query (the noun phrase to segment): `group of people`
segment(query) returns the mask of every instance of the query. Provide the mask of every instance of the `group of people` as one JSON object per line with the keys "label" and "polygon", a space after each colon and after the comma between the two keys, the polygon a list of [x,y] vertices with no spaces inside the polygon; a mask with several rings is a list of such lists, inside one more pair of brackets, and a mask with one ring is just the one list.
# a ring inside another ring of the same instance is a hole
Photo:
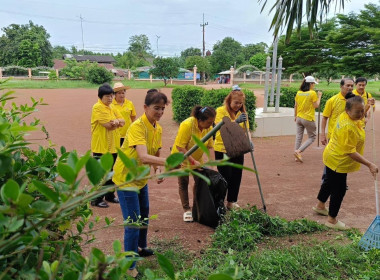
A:
{"label": "group of people", "polygon": [[[360,77],[355,80],[348,78],[342,79],[340,85],[340,92],[327,100],[323,113],[321,129],[321,143],[326,146],[323,153],[323,158],[324,168],[320,190],[317,197],[317,205],[311,208],[317,213],[327,217],[326,226],[337,229],[343,230],[347,228],[345,224],[337,218],[341,205],[347,189],[347,173],[353,172],[360,169],[360,164],[367,166],[372,175],[376,177],[378,172],[378,167],[372,162],[363,157],[365,138],[365,126],[370,114],[373,114],[375,109],[375,101],[370,93],[366,92],[365,89],[367,82],[366,78]],[[296,161],[303,163],[302,152],[315,141],[316,136],[315,115],[315,108],[319,107],[322,95],[321,91],[315,92],[314,89],[317,82],[313,76],[305,77],[295,98],[294,115],[297,128],[294,156]],[[305,128],[309,138],[302,145],[302,140]],[[330,198],[329,209],[326,208],[326,202]],[[328,127],[328,132],[326,137],[326,124]],[[357,89],[353,89],[355,83]]]}
{"label": "group of people", "polygon": [[[128,169],[117,155],[117,149],[121,150],[129,159],[135,159],[138,165],[150,165],[158,176],[161,172],[161,167],[165,165],[166,159],[160,156],[163,130],[159,123],[169,101],[165,94],[155,89],[148,90],[144,103],[144,114],[136,119],[136,113],[133,103],[124,96],[128,88],[120,83],[116,83],[113,88],[107,83],[98,88],[98,101],[93,107],[91,121],[92,134],[91,149],[95,158],[107,153],[114,155],[113,178],[105,184],[118,184],[117,198],[113,191],[105,195],[105,202],[101,196],[90,203],[94,206],[108,207],[107,202],[120,203],[121,211],[124,219],[133,222],[139,222],[144,226],[139,228],[127,226],[124,229],[124,245],[125,251],[131,251],[141,256],[149,256],[153,254],[152,250],[147,247],[147,229],[149,213],[149,193],[146,179],[126,183]],[[195,144],[192,135],[202,138],[211,130],[214,123],[219,123],[225,115],[232,121],[237,121],[242,128],[245,122],[249,123],[245,107],[245,94],[236,86],[224,100],[224,105],[216,109],[208,106],[194,106],[190,117],[181,123],[171,153],[181,152],[185,153]],[[231,209],[240,207],[237,203],[242,173],[241,169],[229,166],[217,166],[218,170],[228,183],[226,208]],[[183,220],[190,223],[193,219],[188,194],[189,176],[178,177],[179,195],[184,212]],[[211,138],[205,143],[210,152],[211,159],[223,159],[226,152],[220,132],[216,132],[215,141]],[[185,164],[195,168],[203,163],[204,152],[198,148],[194,153],[187,157]],[[244,164],[244,155],[229,159],[233,163]],[[130,268],[129,274],[135,277],[137,273],[135,261]],[[131,187],[139,189],[139,192],[131,191]],[[164,179],[157,179],[158,184],[162,183]]]}

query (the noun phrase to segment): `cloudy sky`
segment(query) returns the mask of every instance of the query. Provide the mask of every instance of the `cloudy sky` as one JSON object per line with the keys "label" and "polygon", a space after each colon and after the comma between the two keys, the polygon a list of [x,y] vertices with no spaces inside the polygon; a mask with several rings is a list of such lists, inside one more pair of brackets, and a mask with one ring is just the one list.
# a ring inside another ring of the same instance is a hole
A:
{"label": "cloudy sky", "polygon": [[[31,20],[36,24],[44,26],[51,36],[50,41],[53,46],[62,45],[68,48],[73,45],[82,49],[81,17],[82,17],[84,44],[85,49],[100,52],[124,52],[128,47],[129,38],[134,35],[145,34],[149,37],[153,53],[163,56],[169,56],[180,55],[181,51],[189,47],[195,47],[202,48],[202,31],[203,15],[208,24],[205,28],[206,49],[212,50],[213,45],[227,36],[231,37],[243,44],[265,42],[269,45],[272,41],[272,34],[268,31],[271,17],[267,9],[261,14],[261,7],[257,0],[110,0],[106,1],[92,0],[66,0],[62,1],[50,0],[0,0],[0,28],[5,27],[13,23],[24,24]],[[346,2],[345,9],[338,12],[346,14],[352,11],[357,12],[364,8],[364,4],[369,3],[380,4],[379,0],[352,0]],[[4,34],[0,30],[0,35]]]}

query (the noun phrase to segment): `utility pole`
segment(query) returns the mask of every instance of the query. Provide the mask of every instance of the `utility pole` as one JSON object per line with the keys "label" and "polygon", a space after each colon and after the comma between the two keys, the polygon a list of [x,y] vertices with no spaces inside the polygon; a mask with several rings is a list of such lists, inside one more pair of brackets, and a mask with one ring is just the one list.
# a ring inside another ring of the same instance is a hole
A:
{"label": "utility pole", "polygon": [[204,20],[204,12],[203,15],[203,24],[200,24],[201,28],[202,26],[203,36],[203,57],[205,57],[205,26],[209,25],[208,24],[208,22],[205,23]]}
{"label": "utility pole", "polygon": [[81,26],[82,40],[83,56],[84,54],[84,44],[83,29],[83,24],[82,23],[84,18],[80,15]]}
{"label": "utility pole", "polygon": [[159,57],[159,50],[158,45],[158,41],[160,37],[161,36],[156,35],[157,39],[156,43],[157,53],[157,57]]}

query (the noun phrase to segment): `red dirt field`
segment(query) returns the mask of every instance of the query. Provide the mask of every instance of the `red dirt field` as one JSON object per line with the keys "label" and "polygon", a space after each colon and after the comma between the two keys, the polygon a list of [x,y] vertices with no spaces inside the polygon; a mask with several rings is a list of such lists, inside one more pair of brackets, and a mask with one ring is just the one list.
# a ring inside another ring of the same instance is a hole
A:
{"label": "red dirt field", "polygon": [[[294,136],[255,138],[255,158],[269,215],[277,215],[290,220],[295,219],[306,218],[324,223],[325,217],[316,215],[310,208],[316,203],[316,197],[319,190],[323,167],[322,158],[323,149],[317,149],[316,141],[304,154],[304,163],[296,163],[293,156]],[[36,117],[41,119],[49,132],[51,141],[59,148],[62,144],[69,150],[76,149],[81,155],[90,149],[90,119],[92,105],[97,102],[97,90],[91,89],[51,89],[31,90],[21,89],[16,91],[17,98],[15,102],[19,104],[30,103],[30,97],[41,98],[50,105],[40,107]],[[182,218],[182,210],[178,194],[177,182],[175,178],[171,178],[159,185],[154,182],[149,182],[150,202],[150,214],[157,214],[159,218],[150,222],[148,241],[154,238],[167,239],[178,237],[183,246],[196,254],[208,244],[209,236],[213,233],[213,229],[196,223],[183,223]],[[375,206],[373,177],[369,173],[368,168],[363,166],[359,172],[349,174],[348,181],[349,189],[343,202],[339,218],[349,226],[357,228],[364,232],[376,215]],[[239,198],[239,206],[254,205],[262,207],[255,174],[244,171]],[[169,104],[160,123],[164,131],[162,155],[168,157],[170,148],[174,141],[178,126],[172,119],[172,110]],[[96,235],[97,239],[93,245],[107,252],[112,252],[112,242],[117,239],[123,240],[123,227],[113,227],[108,229],[99,231]],[[141,89],[134,89],[127,92],[127,98],[133,101],[139,117],[143,112],[143,103],[146,91]],[[123,221],[119,205],[112,204],[107,210],[94,207],[94,214],[102,217],[106,216],[115,218],[118,225]],[[368,128],[365,152],[365,157],[372,160],[372,131]],[[263,102],[262,90],[256,90],[255,94],[258,98],[258,106],[262,106]],[[376,149],[380,152],[380,131],[376,130]],[[248,153],[244,159],[247,166],[252,167],[252,162]],[[162,89],[170,98],[172,89]],[[33,139],[43,137],[42,133],[31,135]],[[47,141],[34,140],[33,142],[48,145]],[[375,117],[380,123],[380,114],[378,109]],[[370,122],[367,127],[372,127]]]}

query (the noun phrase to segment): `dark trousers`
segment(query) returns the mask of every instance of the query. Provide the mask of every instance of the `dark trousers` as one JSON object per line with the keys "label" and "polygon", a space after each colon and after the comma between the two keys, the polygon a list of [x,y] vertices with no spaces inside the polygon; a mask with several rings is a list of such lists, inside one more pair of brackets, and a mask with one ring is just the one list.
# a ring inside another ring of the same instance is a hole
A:
{"label": "dark trousers", "polygon": [[329,216],[335,218],[338,214],[344,197],[346,193],[347,185],[347,173],[338,173],[332,170],[326,166],[326,173],[318,195],[317,197],[321,202],[325,203],[330,196],[329,212]]}
{"label": "dark trousers", "polygon": [[[95,203],[98,203],[104,200],[102,199],[104,198],[109,201],[113,200],[115,197],[115,196],[114,192],[109,192],[104,195],[102,195],[94,199]],[[98,153],[93,153],[93,157],[97,159],[98,159],[104,154]],[[112,178],[105,183],[105,185],[114,185],[113,181],[112,183]],[[117,153],[113,153],[112,155],[113,157],[113,159],[114,165],[117,157]],[[113,171],[113,168],[112,169]]]}
{"label": "dark trousers", "polygon": [[[218,171],[224,178],[227,182],[228,186],[227,193],[227,202],[237,202],[241,182],[242,174],[242,169],[237,168],[229,166],[217,166]],[[242,165],[244,164],[244,155],[242,155],[237,157],[231,158],[230,157],[229,162]],[[215,151],[215,159],[218,160],[224,159],[223,158],[224,153]]]}

